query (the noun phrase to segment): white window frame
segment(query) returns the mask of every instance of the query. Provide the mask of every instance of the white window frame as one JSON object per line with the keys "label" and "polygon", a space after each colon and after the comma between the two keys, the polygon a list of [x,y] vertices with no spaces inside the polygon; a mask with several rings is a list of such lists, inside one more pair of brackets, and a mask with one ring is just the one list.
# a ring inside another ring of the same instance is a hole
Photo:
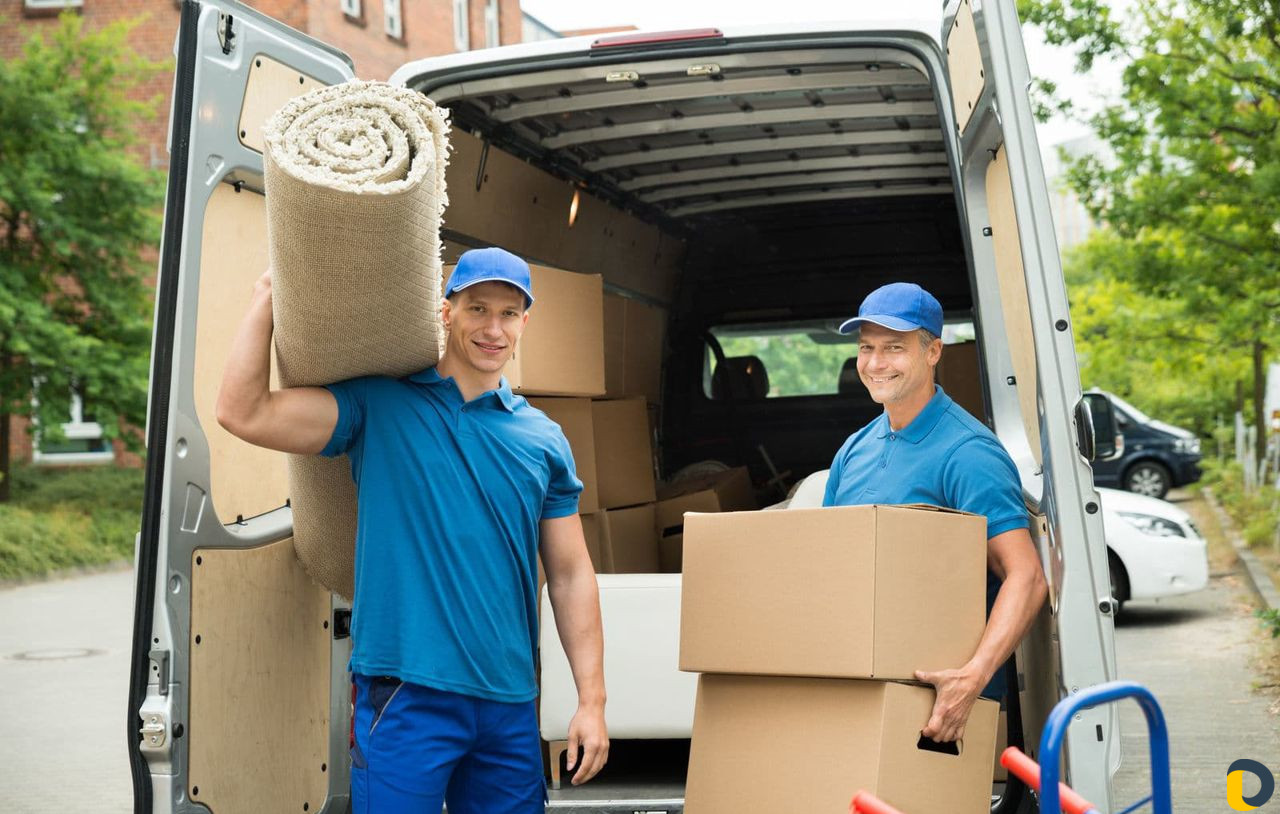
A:
{"label": "white window frame", "polygon": [[499,0],[485,0],[484,18],[485,48],[500,46],[500,15]]}
{"label": "white window frame", "polygon": [[384,30],[386,35],[396,40],[404,40],[403,27],[402,4],[401,0],[383,0],[384,18]]}
{"label": "white window frame", "polygon": [[[113,462],[116,454],[109,444],[106,450],[98,452],[76,452],[46,453],[40,451],[40,435],[38,429],[38,422],[33,416],[33,423],[37,428],[33,438],[32,451],[32,462],[36,464],[51,465],[96,464]],[[83,421],[83,400],[80,394],[73,391],[71,395],[70,414],[70,421],[61,425],[65,437],[69,440],[103,440],[103,431],[99,422]]]}
{"label": "white window frame", "polygon": [[32,11],[38,11],[57,10],[71,8],[83,8],[83,0],[24,0],[23,5],[25,10]]}
{"label": "white window frame", "polygon": [[457,51],[470,51],[469,24],[469,0],[453,0],[454,32],[454,44]]}
{"label": "white window frame", "polygon": [[362,0],[339,0],[342,13],[347,16],[352,18],[359,19],[362,17]]}

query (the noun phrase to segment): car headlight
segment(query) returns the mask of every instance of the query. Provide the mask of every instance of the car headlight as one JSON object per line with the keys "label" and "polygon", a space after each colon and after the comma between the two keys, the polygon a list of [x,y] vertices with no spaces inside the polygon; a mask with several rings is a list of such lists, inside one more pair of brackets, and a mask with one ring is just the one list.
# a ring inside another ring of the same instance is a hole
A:
{"label": "car headlight", "polygon": [[1174,521],[1161,517],[1146,514],[1127,512],[1115,512],[1118,516],[1143,533],[1160,537],[1186,537],[1185,533],[1182,527]]}
{"label": "car headlight", "polygon": [[1181,438],[1174,441],[1174,447],[1175,451],[1185,454],[1191,454],[1200,455],[1200,438],[1191,438],[1189,439]]}

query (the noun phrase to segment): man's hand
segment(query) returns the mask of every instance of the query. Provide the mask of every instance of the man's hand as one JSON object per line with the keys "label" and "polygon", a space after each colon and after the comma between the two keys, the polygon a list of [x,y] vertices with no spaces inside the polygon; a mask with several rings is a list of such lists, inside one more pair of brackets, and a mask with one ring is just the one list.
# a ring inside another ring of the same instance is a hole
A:
{"label": "man's hand", "polygon": [[936,690],[936,698],[930,719],[922,731],[923,735],[937,742],[953,742],[962,738],[972,708],[984,685],[972,672],[965,668],[933,672],[918,670],[915,674],[917,680],[932,684]]}
{"label": "man's hand", "polygon": [[[580,705],[569,725],[567,768],[573,775],[571,782],[575,786],[585,783],[594,777],[607,763],[609,748],[609,741],[603,707]],[[578,761],[579,747],[583,752],[581,762]]]}

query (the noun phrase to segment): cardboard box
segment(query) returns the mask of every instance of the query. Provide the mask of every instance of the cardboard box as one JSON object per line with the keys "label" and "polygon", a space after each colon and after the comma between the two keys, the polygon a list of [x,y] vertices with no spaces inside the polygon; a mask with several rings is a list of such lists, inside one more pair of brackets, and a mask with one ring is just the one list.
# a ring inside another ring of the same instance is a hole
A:
{"label": "cardboard box", "polygon": [[617,510],[610,510],[600,513],[601,523],[601,556],[603,567],[601,573],[621,574],[628,573],[659,573],[658,547],[655,526],[654,504],[640,506]]}
{"label": "cardboard box", "polygon": [[937,382],[955,402],[980,420],[985,421],[985,410],[977,347],[977,342],[967,342],[945,346],[940,360],[935,370]]}
{"label": "cardboard box", "polygon": [[639,396],[654,404],[660,401],[662,356],[667,319],[667,310],[634,299],[607,293],[604,297],[604,324],[606,397],[619,398]]}
{"label": "cardboard box", "polygon": [[656,513],[660,552],[660,567],[664,573],[680,573],[682,560],[684,515],[689,512],[702,513],[755,510],[756,506],[754,492],[746,467],[738,467],[729,470],[683,481],[677,485],[664,484],[658,491],[660,499],[656,506]]}
{"label": "cardboard box", "polygon": [[592,419],[596,457],[596,470],[598,502],[601,508],[610,509],[655,502],[656,497],[652,447],[647,408],[644,399],[592,401]]}
{"label": "cardboard box", "polygon": [[580,516],[584,534],[587,550],[593,566],[593,570],[597,573],[605,573],[605,564],[603,554],[603,534],[602,513],[597,512],[592,514],[584,514]]}
{"label": "cardboard box", "polygon": [[[605,393],[604,362],[603,292],[602,276],[598,274],[583,274],[530,264],[535,301],[527,326],[513,356],[504,369],[504,373],[513,391],[525,395],[599,396]],[[445,280],[452,272],[452,265],[445,268]]]}
{"label": "cardboard box", "polygon": [[986,522],[984,517],[936,508],[868,505],[829,508],[685,515],[680,669],[701,672],[913,680],[915,670],[960,667],[974,654],[985,627]]}
{"label": "cardboard box", "polygon": [[590,399],[572,398],[537,397],[528,399],[531,405],[547,414],[549,418],[561,427],[572,450],[577,475],[584,485],[579,500],[579,512],[583,514],[594,513],[600,509],[597,494],[596,456],[592,423],[592,408]]}
{"label": "cardboard box", "polygon": [[913,814],[986,814],[989,810],[998,703],[980,699],[973,708],[964,736],[952,755],[920,747],[934,745],[919,734],[931,713],[934,697],[933,688],[879,681],[723,675],[702,675],[699,680],[684,807],[687,814],[741,814],[747,812],[802,814],[846,812],[855,791],[865,788],[899,810]]}

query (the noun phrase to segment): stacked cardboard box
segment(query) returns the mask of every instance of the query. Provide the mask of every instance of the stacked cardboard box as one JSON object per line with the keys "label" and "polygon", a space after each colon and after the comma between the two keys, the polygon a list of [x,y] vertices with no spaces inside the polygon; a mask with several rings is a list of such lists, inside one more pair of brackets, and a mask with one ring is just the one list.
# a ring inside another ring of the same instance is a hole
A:
{"label": "stacked cardboard box", "polygon": [[[935,745],[920,735],[934,703],[933,688],[910,683],[916,670],[960,666],[973,654],[985,626],[985,521],[979,517],[927,507],[861,506],[787,511],[689,515],[685,518],[680,669],[700,673],[685,809],[691,814],[764,810],[782,812],[845,811],[855,790],[865,788],[900,809],[917,814],[978,814],[988,810],[998,708],[994,702],[981,701],[973,708],[963,740],[953,747]],[[803,778],[805,782],[779,783],[785,777]]]}

